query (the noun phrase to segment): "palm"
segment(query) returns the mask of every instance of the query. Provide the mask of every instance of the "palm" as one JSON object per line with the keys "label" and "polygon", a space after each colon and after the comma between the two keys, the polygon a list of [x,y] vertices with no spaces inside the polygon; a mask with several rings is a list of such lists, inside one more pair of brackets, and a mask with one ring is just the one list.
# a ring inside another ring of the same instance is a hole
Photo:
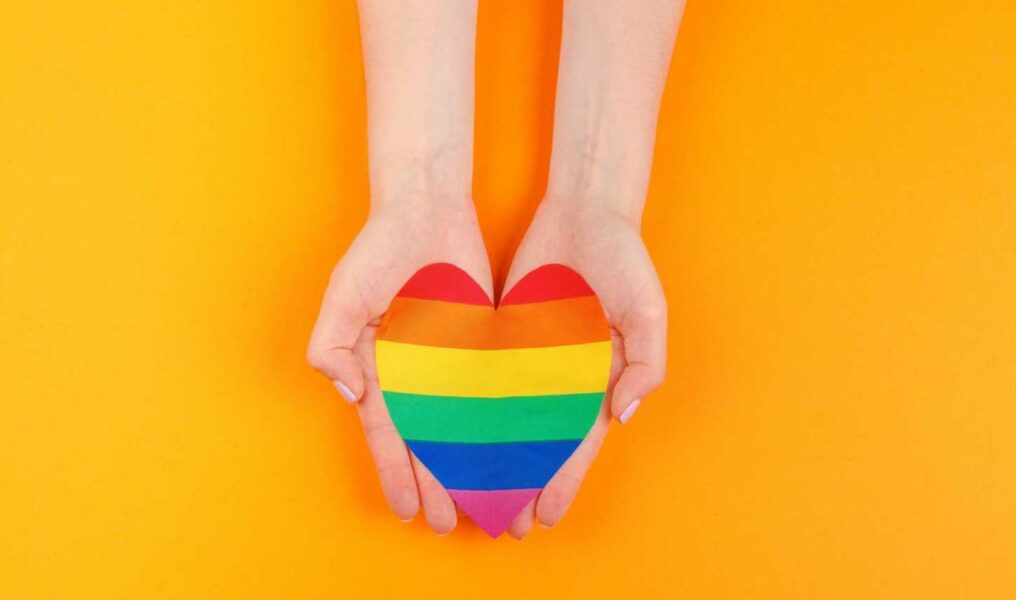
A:
{"label": "palm", "polygon": [[[431,473],[408,451],[386,408],[377,378],[374,349],[378,320],[400,288],[420,268],[435,261],[458,264],[492,296],[489,265],[473,213],[445,213],[439,221],[433,213],[404,212],[372,216],[334,271],[307,354],[312,364],[332,379],[349,387],[358,401],[358,412],[386,499],[400,519],[412,519],[422,503],[428,523],[437,533],[446,533],[456,526],[456,509],[449,495]],[[622,219],[606,213],[566,213],[543,205],[514,259],[505,289],[510,289],[522,275],[544,264],[561,263],[572,267],[585,278],[601,300],[611,328],[613,353],[607,399],[589,434],[533,503],[516,518],[508,533],[521,538],[527,533],[536,517],[547,526],[556,523],[568,508],[603,441],[612,417],[636,400],[633,393],[645,394],[656,385],[663,372],[656,372],[663,355],[661,327],[665,327],[665,309],[659,282],[636,229]]]}
{"label": "palm", "polygon": [[403,520],[412,519],[422,503],[427,520],[436,533],[448,533],[456,524],[456,509],[447,493],[425,467],[410,454],[392,421],[382,397],[375,366],[374,349],[378,320],[402,285],[421,267],[434,262],[449,262],[462,266],[489,294],[491,289],[488,259],[473,215],[445,211],[438,220],[433,213],[402,212],[372,216],[334,271],[308,348],[308,360],[320,371],[349,389],[358,401],[357,409],[385,496],[393,511]]}
{"label": "palm", "polygon": [[601,447],[612,417],[622,417],[626,409],[660,383],[665,352],[665,328],[666,308],[658,278],[636,228],[620,217],[603,211],[564,211],[545,203],[537,214],[514,259],[506,286],[507,290],[526,273],[543,264],[562,263],[578,271],[596,292],[604,308],[612,332],[613,356],[607,396],[599,416],[585,439],[547,485],[539,497],[518,517],[508,531],[519,538],[528,532],[535,518],[545,525],[553,525],[561,518],[574,498],[585,474]]}

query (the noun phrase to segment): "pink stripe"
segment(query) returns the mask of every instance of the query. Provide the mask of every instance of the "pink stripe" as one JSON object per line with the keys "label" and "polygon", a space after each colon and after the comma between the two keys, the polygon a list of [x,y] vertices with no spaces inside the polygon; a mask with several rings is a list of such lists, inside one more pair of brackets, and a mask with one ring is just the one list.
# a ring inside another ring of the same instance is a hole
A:
{"label": "pink stripe", "polygon": [[449,489],[448,492],[456,503],[468,514],[475,523],[492,537],[497,537],[507,529],[514,519],[530,501],[540,493],[540,489],[478,490],[459,490]]}

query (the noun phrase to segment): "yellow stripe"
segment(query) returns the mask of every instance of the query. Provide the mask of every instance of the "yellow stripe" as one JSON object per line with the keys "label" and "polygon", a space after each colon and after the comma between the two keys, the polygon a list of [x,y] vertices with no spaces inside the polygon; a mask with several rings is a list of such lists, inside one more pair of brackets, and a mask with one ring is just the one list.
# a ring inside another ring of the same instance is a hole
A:
{"label": "yellow stripe", "polygon": [[426,395],[477,397],[494,398],[512,396],[570,394],[602,392],[606,389],[611,360],[611,345],[609,341],[551,347],[487,350],[434,347],[379,340],[376,344],[376,359],[381,388],[386,391]]}

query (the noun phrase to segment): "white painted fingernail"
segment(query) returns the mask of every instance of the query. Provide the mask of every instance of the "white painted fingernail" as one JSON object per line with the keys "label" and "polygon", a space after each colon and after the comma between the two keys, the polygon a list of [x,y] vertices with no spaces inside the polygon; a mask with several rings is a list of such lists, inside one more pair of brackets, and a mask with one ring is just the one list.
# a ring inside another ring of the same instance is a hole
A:
{"label": "white painted fingernail", "polygon": [[352,390],[340,381],[336,380],[333,383],[335,387],[347,402],[351,403],[355,403],[357,400],[356,396],[353,394]]}
{"label": "white painted fingernail", "polygon": [[638,408],[640,404],[640,399],[636,399],[623,411],[619,417],[620,424],[626,424],[631,418],[634,414]]}

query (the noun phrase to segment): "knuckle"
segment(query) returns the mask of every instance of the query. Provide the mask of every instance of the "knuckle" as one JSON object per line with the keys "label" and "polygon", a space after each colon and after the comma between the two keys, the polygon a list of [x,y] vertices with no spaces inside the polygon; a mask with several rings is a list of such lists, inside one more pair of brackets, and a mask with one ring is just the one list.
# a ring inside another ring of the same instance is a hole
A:
{"label": "knuckle", "polygon": [[397,430],[393,423],[389,421],[377,421],[364,424],[364,432],[367,437],[385,437],[397,434]]}
{"label": "knuckle", "polygon": [[562,468],[555,476],[550,484],[545,488],[544,493],[548,495],[548,500],[552,504],[568,504],[581,485],[583,480],[583,474],[568,468]]}
{"label": "knuckle", "polygon": [[309,347],[306,353],[306,361],[310,366],[319,371],[324,371],[327,367],[327,355],[325,352],[313,347]]}
{"label": "knuckle", "polygon": [[376,469],[383,486],[396,490],[402,487],[411,485],[413,480],[413,473],[409,464],[400,461],[388,460],[376,463]]}
{"label": "knuckle", "polygon": [[660,297],[652,301],[642,304],[637,312],[643,321],[651,323],[659,323],[666,319],[668,312],[668,306],[665,298]]}
{"label": "knuckle", "polygon": [[663,360],[641,365],[641,380],[646,389],[646,392],[656,389],[664,382],[665,376],[665,364]]}
{"label": "knuckle", "polygon": [[661,357],[652,362],[649,366],[648,371],[649,371],[648,376],[650,382],[655,386],[661,384],[665,378],[666,372],[666,362],[665,358]]}
{"label": "knuckle", "polygon": [[537,508],[537,516],[541,523],[548,526],[554,525],[563,515],[570,504],[580,482],[572,477],[561,479],[555,477],[556,481],[552,481],[542,492]]}
{"label": "knuckle", "polygon": [[651,389],[655,389],[662,385],[665,379],[665,369],[661,367],[659,368],[650,369],[647,379],[647,383]]}

